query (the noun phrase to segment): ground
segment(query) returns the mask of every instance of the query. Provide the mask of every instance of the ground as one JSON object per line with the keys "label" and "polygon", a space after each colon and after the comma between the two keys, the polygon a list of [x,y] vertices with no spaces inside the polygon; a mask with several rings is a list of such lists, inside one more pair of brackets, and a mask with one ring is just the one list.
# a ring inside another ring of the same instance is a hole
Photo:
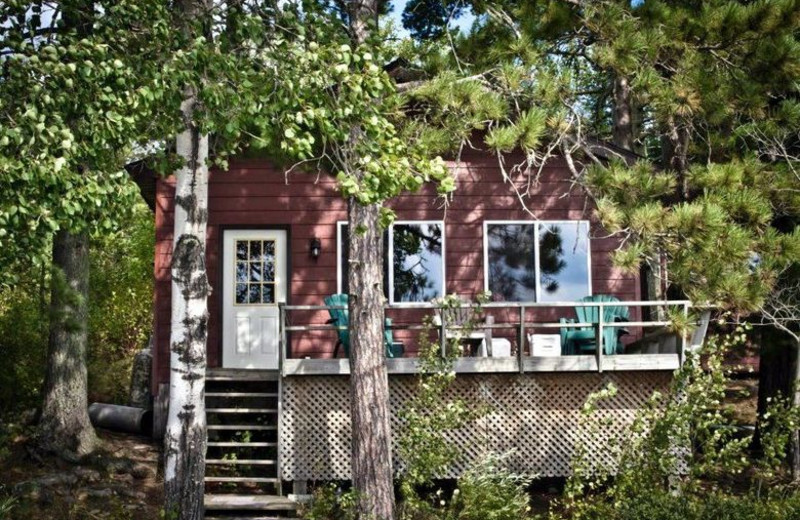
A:
{"label": "ground", "polygon": [[[121,520],[158,519],[163,501],[163,482],[157,472],[160,448],[150,438],[98,430],[103,446],[98,454],[80,465],[69,464],[53,457],[39,457],[28,450],[28,437],[23,430],[9,435],[5,442],[0,445],[0,520],[44,519],[61,520],[106,519]],[[13,506],[7,516],[3,516],[3,502],[12,496]]]}

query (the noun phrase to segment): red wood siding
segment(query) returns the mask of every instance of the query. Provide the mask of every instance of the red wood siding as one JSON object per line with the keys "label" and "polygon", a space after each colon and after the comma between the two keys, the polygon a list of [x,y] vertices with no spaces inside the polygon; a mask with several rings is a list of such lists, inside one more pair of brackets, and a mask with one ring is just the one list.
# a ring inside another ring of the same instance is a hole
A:
{"label": "red wood siding", "polygon": [[[290,242],[289,303],[301,305],[320,305],[324,297],[337,291],[337,261],[336,222],[346,220],[346,205],[337,192],[333,178],[307,173],[288,174],[262,160],[231,161],[230,171],[210,173],[207,268],[214,291],[209,302],[209,367],[219,366],[221,361],[220,240],[223,228],[250,227],[282,227],[288,229]],[[455,168],[458,189],[445,209],[431,188],[401,197],[390,203],[400,220],[445,220],[446,291],[471,298],[483,290],[483,220],[531,220],[531,215],[524,210],[509,183],[504,183],[495,157],[474,153],[463,157],[459,167]],[[154,384],[168,381],[170,305],[171,290],[169,269],[172,245],[174,178],[158,181],[156,196],[155,321],[156,351],[154,357]],[[524,202],[537,218],[544,220],[592,220],[592,236],[606,236],[592,218],[592,206],[584,192],[571,183],[569,170],[562,162],[554,161],[541,171],[537,183],[532,184]],[[592,288],[594,294],[612,294],[623,300],[640,299],[638,279],[612,266],[609,254],[618,244],[615,239],[593,238],[591,244]],[[328,357],[332,354],[334,339],[332,332],[323,331],[292,336],[293,357]],[[420,311],[390,311],[396,324],[419,323]],[[296,313],[292,318],[294,324],[309,320],[324,322],[328,317],[326,312]],[[321,239],[322,253],[316,261],[309,256],[309,242],[312,237]],[[528,313],[529,320],[573,315],[567,308],[564,312]],[[395,336],[413,348],[415,334],[398,330]],[[520,191],[526,191],[527,182],[521,175],[515,184]],[[496,311],[498,322],[511,313]],[[639,310],[631,309],[636,318]]]}

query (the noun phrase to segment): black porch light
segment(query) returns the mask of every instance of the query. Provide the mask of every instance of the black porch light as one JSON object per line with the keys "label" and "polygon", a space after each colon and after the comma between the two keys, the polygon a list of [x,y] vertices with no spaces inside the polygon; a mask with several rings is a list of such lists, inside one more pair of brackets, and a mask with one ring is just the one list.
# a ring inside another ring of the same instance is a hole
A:
{"label": "black porch light", "polygon": [[320,256],[321,250],[321,242],[319,238],[314,237],[310,241],[310,254],[312,258],[316,259]]}

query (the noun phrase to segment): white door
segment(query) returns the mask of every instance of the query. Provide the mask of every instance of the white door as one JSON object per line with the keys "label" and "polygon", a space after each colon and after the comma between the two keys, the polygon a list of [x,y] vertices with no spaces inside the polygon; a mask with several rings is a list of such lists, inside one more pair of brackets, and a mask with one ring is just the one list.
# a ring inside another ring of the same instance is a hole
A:
{"label": "white door", "polygon": [[223,237],[223,364],[224,368],[278,369],[279,359],[279,315],[278,302],[285,302],[287,289],[287,241],[286,230],[225,230]]}

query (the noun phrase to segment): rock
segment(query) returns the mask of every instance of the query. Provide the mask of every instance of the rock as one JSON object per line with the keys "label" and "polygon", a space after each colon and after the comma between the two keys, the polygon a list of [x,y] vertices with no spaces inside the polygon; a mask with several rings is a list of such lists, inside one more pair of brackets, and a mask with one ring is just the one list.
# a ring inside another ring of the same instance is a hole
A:
{"label": "rock", "polygon": [[124,458],[110,458],[104,461],[105,468],[108,473],[113,474],[128,473],[133,469],[134,463],[130,459]]}
{"label": "rock", "polygon": [[130,474],[135,478],[141,480],[150,477],[152,474],[152,470],[147,465],[141,464],[137,464],[131,469]]}
{"label": "rock", "polygon": [[61,473],[57,474],[54,474],[41,477],[33,481],[40,487],[50,487],[62,485],[70,486],[76,484],[78,480],[77,476],[71,473]]}
{"label": "rock", "polygon": [[134,480],[134,478],[131,474],[125,473],[121,474],[119,474],[114,476],[114,480],[120,482],[122,482],[126,484],[132,484]]}
{"label": "rock", "polygon": [[113,490],[108,488],[102,489],[91,489],[87,490],[88,496],[96,498],[111,498],[114,494]]}
{"label": "rock", "polygon": [[72,471],[79,479],[89,482],[96,482],[100,480],[100,475],[99,471],[87,468],[79,467]]}

